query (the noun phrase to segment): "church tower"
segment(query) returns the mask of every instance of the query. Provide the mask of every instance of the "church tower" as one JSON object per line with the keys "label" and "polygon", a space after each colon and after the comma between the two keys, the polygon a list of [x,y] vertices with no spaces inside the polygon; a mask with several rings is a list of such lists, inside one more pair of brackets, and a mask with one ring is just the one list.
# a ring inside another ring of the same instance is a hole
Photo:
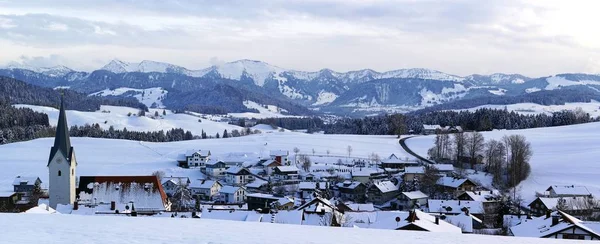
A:
{"label": "church tower", "polygon": [[75,177],[77,164],[73,147],[71,146],[65,111],[63,98],[61,96],[61,102],[59,115],[55,138],[54,145],[51,149],[47,166],[49,170],[49,197],[50,207],[56,208],[58,204],[73,204],[76,198],[75,189],[76,179]]}

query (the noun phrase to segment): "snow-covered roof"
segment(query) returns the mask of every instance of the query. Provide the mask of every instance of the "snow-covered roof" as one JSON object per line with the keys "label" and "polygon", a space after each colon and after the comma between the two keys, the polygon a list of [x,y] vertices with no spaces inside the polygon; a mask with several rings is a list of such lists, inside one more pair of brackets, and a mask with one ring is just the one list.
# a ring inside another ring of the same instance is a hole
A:
{"label": "snow-covered roof", "polygon": [[281,172],[286,172],[290,173],[293,172],[297,172],[298,170],[298,168],[294,166],[277,166],[276,168]]}
{"label": "snow-covered roof", "polygon": [[271,194],[255,193],[251,193],[253,194],[248,194],[245,196],[249,197],[262,198],[266,199],[279,200],[279,198],[274,196]]}
{"label": "snow-covered roof", "polygon": [[475,221],[481,222],[479,219],[471,215],[472,214],[467,215],[463,213],[462,214],[454,215],[446,215],[443,217],[445,221],[460,228],[461,228],[463,233],[472,233],[473,231],[473,222],[475,218]]}
{"label": "snow-covered roof", "polygon": [[208,189],[212,188],[215,184],[221,184],[217,181],[211,180],[195,180],[191,182],[189,186],[190,189]]}
{"label": "snow-covered roof", "polygon": [[168,181],[172,181],[176,184],[177,184],[181,181],[182,183],[187,184],[189,181],[190,183],[189,177],[176,177],[170,176],[168,177],[162,177],[161,181],[161,184],[165,185],[164,184]]}
{"label": "snow-covered roof", "polygon": [[443,128],[439,125],[431,125],[423,124],[423,129],[426,130],[434,130],[441,129]]}
{"label": "snow-covered roof", "polygon": [[405,173],[410,174],[424,174],[425,172],[425,167],[421,166],[412,166],[408,167],[405,167]]}
{"label": "snow-covered roof", "polygon": [[200,218],[203,219],[217,219],[222,220],[241,221],[245,221],[247,220],[250,213],[255,213],[252,211],[247,211],[225,210],[219,210],[204,208],[201,213]]}
{"label": "snow-covered roof", "polygon": [[220,190],[219,192],[221,193],[232,194],[236,193],[239,190],[244,188],[233,186],[223,186]]}
{"label": "snow-covered roof", "polygon": [[206,150],[187,150],[185,154],[186,157],[191,157],[196,153],[200,155],[201,157],[205,157],[209,155],[210,153],[210,151]]}
{"label": "snow-covered roof", "polygon": [[379,189],[382,193],[393,192],[391,191],[396,191],[400,188],[398,186],[394,185],[394,183],[390,181],[377,181],[372,184]]}
{"label": "snow-covered roof", "polygon": [[586,196],[591,195],[591,194],[587,188],[587,187],[583,186],[571,185],[551,185],[547,190],[547,191],[551,191],[552,190],[556,195],[573,196]]}
{"label": "snow-covered roof", "polygon": [[233,166],[229,168],[226,171],[227,174],[233,174],[235,175],[244,173],[244,171],[247,171],[249,174],[249,172],[246,168]]}
{"label": "snow-covered roof", "polygon": [[290,153],[286,150],[271,150],[270,152],[270,156],[288,156],[289,154]]}
{"label": "snow-covered roof", "polygon": [[550,198],[546,197],[539,197],[534,200],[529,205],[533,204],[538,199],[545,205],[547,209],[553,210],[557,210],[557,207],[561,198],[564,202],[566,207],[570,210],[580,210],[585,207],[585,204],[582,205],[578,204],[572,204],[572,202],[583,202],[588,201],[588,198],[579,196],[579,197]]}
{"label": "snow-covered roof", "polygon": [[37,177],[30,177],[22,176],[18,176],[14,179],[13,184],[13,186],[20,185],[25,184],[23,185],[28,185],[32,186],[35,185],[36,181],[40,179]]}
{"label": "snow-covered roof", "polygon": [[339,188],[352,189],[354,189],[363,183],[360,182],[358,181],[352,181],[346,180],[346,181],[338,183],[335,185]]}
{"label": "snow-covered roof", "polygon": [[483,203],[479,201],[452,200],[438,200],[428,199],[428,206],[429,212],[437,213],[441,213],[458,214],[463,213],[463,208],[467,208],[471,214],[483,214],[484,210]]}
{"label": "snow-covered roof", "polygon": [[[300,182],[298,186],[298,189],[301,190],[315,190],[316,188],[317,182]],[[319,182],[319,188],[320,190],[324,190],[327,189],[327,182]]]}
{"label": "snow-covered roof", "polygon": [[[519,224],[510,228],[511,233],[515,236],[522,237],[544,237],[574,226],[589,232],[597,238],[600,237],[597,232],[595,232],[593,228],[598,227],[592,222],[584,222],[572,216],[561,211],[551,213],[551,217],[543,216],[531,219],[526,219]],[[558,224],[552,225],[553,216],[557,216],[559,219]]]}
{"label": "snow-covered roof", "polygon": [[394,154],[392,153],[391,155],[386,158],[388,159],[398,159],[398,157]]}
{"label": "snow-covered roof", "polygon": [[[367,215],[370,222],[372,217],[376,218],[369,226],[361,223],[352,223],[362,228],[383,229],[389,229],[393,230],[402,228],[410,225],[414,225],[431,232],[460,233],[463,231],[458,227],[439,219],[436,225],[436,217],[418,210],[413,210],[416,217],[412,223],[409,218],[410,212],[400,211],[377,211],[375,216]],[[365,222],[362,218],[359,222]]]}
{"label": "snow-covered roof", "polygon": [[219,160],[211,158],[205,162],[205,165],[209,166],[213,166],[219,163],[223,163],[223,164],[225,163],[221,160]]}
{"label": "snow-covered roof", "polygon": [[268,182],[263,180],[257,179],[256,180],[252,182],[245,185],[248,188],[254,188],[256,189],[261,187],[267,184],[268,184]]}
{"label": "snow-covered roof", "polygon": [[407,197],[407,198],[412,200],[417,199],[429,198],[427,197],[429,196],[420,191],[411,191],[409,192],[402,192],[403,195]]}
{"label": "snow-covered roof", "polygon": [[437,182],[438,185],[446,186],[447,187],[457,188],[459,187],[464,183],[468,181],[468,179],[457,178],[444,176],[445,177],[440,177]]}
{"label": "snow-covered roof", "polygon": [[114,200],[118,204],[127,204],[134,201],[136,208],[141,208],[150,209],[158,211],[162,211],[166,210],[168,200],[162,186],[159,182],[158,177],[154,176],[81,176],[79,179],[78,195],[81,201],[92,203],[109,203]]}
{"label": "snow-covered roof", "polygon": [[467,191],[462,194],[465,194],[469,196],[469,198],[475,201],[488,202],[493,201],[497,198],[499,194],[498,192],[490,191]]}
{"label": "snow-covered roof", "polygon": [[436,164],[432,166],[434,167],[439,171],[444,171],[442,172],[450,171],[454,171],[454,166],[451,164]]}
{"label": "snow-covered roof", "polygon": [[302,205],[297,209],[312,212],[323,212],[321,211],[328,212],[332,212],[337,210],[337,207],[332,203],[328,200],[320,197],[315,197],[314,199]]}

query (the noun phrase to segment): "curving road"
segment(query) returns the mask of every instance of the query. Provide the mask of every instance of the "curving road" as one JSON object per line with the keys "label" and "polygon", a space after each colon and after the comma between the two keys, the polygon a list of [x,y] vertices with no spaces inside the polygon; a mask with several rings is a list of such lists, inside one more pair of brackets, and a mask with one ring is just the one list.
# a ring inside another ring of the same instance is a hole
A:
{"label": "curving road", "polygon": [[401,138],[399,141],[400,146],[408,153],[418,159],[424,162],[431,164],[436,164],[436,162],[432,161],[421,156],[414,152],[407,146],[405,142],[406,140],[417,136],[408,136],[410,137]]}

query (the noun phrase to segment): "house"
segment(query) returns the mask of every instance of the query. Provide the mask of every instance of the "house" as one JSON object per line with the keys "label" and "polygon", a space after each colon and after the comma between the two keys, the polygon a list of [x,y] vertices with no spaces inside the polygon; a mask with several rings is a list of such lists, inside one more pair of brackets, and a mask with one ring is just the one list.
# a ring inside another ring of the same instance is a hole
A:
{"label": "house", "polygon": [[257,179],[252,182],[245,185],[246,189],[251,192],[262,192],[269,191],[268,186],[269,188],[269,183],[270,182],[259,179]]}
{"label": "house", "polygon": [[80,176],[77,191],[77,203],[74,207],[77,205],[92,206],[111,204],[111,210],[113,214],[115,210],[123,212],[125,207],[135,208],[139,214],[152,214],[165,211],[170,211],[171,204],[161,184],[156,176]]}
{"label": "house", "polygon": [[13,184],[14,192],[22,193],[26,195],[30,195],[34,190],[36,186],[40,186],[42,182],[39,177],[30,177],[18,176],[14,179]]}
{"label": "house", "polygon": [[235,185],[244,185],[249,183],[253,181],[254,177],[250,171],[246,168],[240,167],[234,167],[236,166],[228,168],[225,173],[226,175],[226,181],[228,184]]}
{"label": "house", "polygon": [[246,195],[246,202],[248,205],[248,210],[252,210],[263,209],[261,210],[271,209],[273,203],[279,201],[279,198],[274,196],[270,194],[254,193]]}
{"label": "house", "polygon": [[478,201],[451,200],[439,200],[429,199],[427,202],[427,208],[429,213],[441,214],[448,215],[458,215],[463,213],[468,214],[475,215],[478,219],[482,219],[485,213],[484,207],[482,202]]}
{"label": "house", "polygon": [[208,161],[210,156],[211,156],[211,152],[209,151],[197,150],[189,150],[184,154],[179,156],[178,160],[179,166],[184,167],[204,167],[205,163]]}
{"label": "house", "polygon": [[462,233],[472,233],[478,229],[482,229],[485,227],[482,220],[471,214],[463,213],[456,215],[444,215],[444,214],[437,216],[441,219],[462,229]]}
{"label": "house", "polygon": [[341,226],[350,227],[366,228],[375,229],[402,230],[450,233],[460,234],[462,232],[460,228],[445,221],[440,218],[418,210],[413,210],[411,211],[387,211],[365,212],[346,212],[344,218],[347,219],[347,223]]}
{"label": "house", "polygon": [[417,181],[421,179],[425,174],[425,167],[423,166],[410,166],[412,167],[407,167],[404,169],[403,180],[405,182],[411,182],[416,180]]}
{"label": "house", "polygon": [[267,175],[272,175],[273,173],[273,169],[276,167],[281,166],[283,165],[279,162],[275,160],[271,159],[261,159],[256,166],[259,168],[263,169]]}
{"label": "house", "polygon": [[189,186],[189,188],[192,194],[196,199],[205,200],[212,200],[215,195],[217,195],[223,186],[222,184],[217,181],[211,180],[194,180]]}
{"label": "house", "polygon": [[173,196],[173,195],[181,183],[185,187],[187,187],[190,183],[189,177],[174,177],[170,176],[172,177],[163,177],[161,180],[163,188],[165,192],[169,197]]}
{"label": "house", "polygon": [[377,205],[381,205],[391,200],[400,194],[399,190],[398,192],[399,187],[390,181],[375,181],[367,190],[368,200],[373,203]]}
{"label": "house", "polygon": [[366,187],[367,189],[366,185],[360,182],[356,181],[352,181],[346,180],[346,181],[339,183],[335,184],[338,191],[339,195],[340,198],[356,202],[363,202],[365,199]]}
{"label": "house", "polygon": [[285,150],[271,150],[270,153],[270,158],[278,162],[282,165],[288,165],[289,163],[289,158],[288,160],[289,155],[289,151]]}
{"label": "house", "polygon": [[529,204],[530,212],[533,216],[541,216],[545,214],[549,211],[553,211],[560,210],[571,215],[581,216],[582,215],[591,215],[594,210],[596,204],[594,203],[595,199],[585,196],[580,196],[576,197],[558,197],[554,198],[542,197],[538,197]]}
{"label": "house", "polygon": [[276,180],[284,181],[293,180],[291,181],[298,180],[299,180],[298,168],[294,166],[278,166],[273,169],[273,175]]}
{"label": "house", "polygon": [[448,193],[453,193],[457,195],[461,194],[462,192],[469,191],[474,191],[477,186],[477,185],[470,180],[469,179],[465,179],[445,176],[444,177],[440,177],[436,183],[442,190]]}
{"label": "house", "polygon": [[591,197],[592,195],[587,188],[588,187],[583,186],[569,185],[553,185],[546,189],[546,194],[547,196],[552,198],[565,197]]}
{"label": "house", "polygon": [[309,199],[313,198],[315,193],[319,193],[320,194],[322,192],[327,191],[329,185],[328,182],[300,182],[298,186],[298,190],[300,191],[300,197],[304,199]]}
{"label": "house", "polygon": [[333,203],[326,199],[320,197],[316,197],[310,201],[305,203],[298,207],[297,211],[303,211],[303,225],[328,226],[340,226],[341,220],[342,222],[343,214]]}
{"label": "house", "polygon": [[382,160],[381,159],[380,167],[383,169],[394,169],[403,170],[405,167],[410,166],[418,166],[419,164],[418,162],[414,161],[402,160],[397,157],[393,154],[388,157]]}
{"label": "house", "polygon": [[437,170],[439,174],[447,176],[451,176],[454,172],[454,166],[451,164],[435,164],[431,166],[433,167]]}
{"label": "house", "polygon": [[404,210],[405,209],[412,209],[419,208],[422,206],[426,206],[429,198],[430,197],[420,191],[411,191],[409,192],[402,192],[399,197],[400,203]]}
{"label": "house", "polygon": [[227,169],[227,166],[223,161],[210,159],[205,164],[204,172],[207,176],[216,178],[225,176],[225,173]]}
{"label": "house", "polygon": [[519,224],[510,228],[508,233],[513,236],[522,237],[544,238],[559,239],[592,240],[600,240],[599,229],[600,231],[600,222],[590,222],[582,221],[568,214],[561,211],[557,211],[553,212],[549,212],[543,216],[530,219],[525,219]]}
{"label": "house", "polygon": [[244,187],[234,186],[223,186],[219,191],[220,199],[225,203],[242,203],[246,201],[246,191]]}
{"label": "house", "polygon": [[376,178],[377,178],[378,174],[381,170],[377,171],[379,170],[372,168],[361,168],[357,169],[353,169],[351,172],[351,176],[353,181],[358,181],[364,184],[366,184],[370,181]]}
{"label": "house", "polygon": [[316,178],[314,174],[310,173],[305,173],[307,174],[301,175],[301,179],[305,181],[315,181]]}
{"label": "house", "polygon": [[14,192],[10,191],[1,191],[0,194],[0,212],[20,212],[19,205],[19,201],[20,203],[23,194],[21,193]]}
{"label": "house", "polygon": [[498,217],[499,217],[497,209],[499,209],[501,201],[501,197],[497,191],[467,191],[462,193],[456,197],[457,200],[474,201],[482,202],[484,210],[484,213],[482,217],[486,222],[484,224],[492,226],[496,224]]}
{"label": "house", "polygon": [[460,126],[447,126],[443,128],[443,131],[447,133],[459,133],[463,132],[463,128]]}
{"label": "house", "polygon": [[423,124],[422,129],[421,131],[423,135],[428,135],[435,134],[441,131],[442,127],[439,125],[431,125]]}

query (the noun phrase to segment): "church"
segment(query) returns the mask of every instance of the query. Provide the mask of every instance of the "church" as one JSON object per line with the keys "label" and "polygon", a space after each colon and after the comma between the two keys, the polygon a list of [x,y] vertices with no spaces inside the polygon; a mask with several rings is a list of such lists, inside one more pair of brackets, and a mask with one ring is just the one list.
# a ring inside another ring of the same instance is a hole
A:
{"label": "church", "polygon": [[71,144],[67,122],[67,118],[64,103],[64,98],[61,98],[60,108],[54,144],[51,148],[47,165],[49,176],[49,186],[48,190],[50,207],[58,210],[62,213],[103,214],[122,214],[135,212],[141,214],[153,214],[170,210],[171,205],[157,176],[82,176],[78,178],[76,173],[78,164],[75,154],[74,148]]}

